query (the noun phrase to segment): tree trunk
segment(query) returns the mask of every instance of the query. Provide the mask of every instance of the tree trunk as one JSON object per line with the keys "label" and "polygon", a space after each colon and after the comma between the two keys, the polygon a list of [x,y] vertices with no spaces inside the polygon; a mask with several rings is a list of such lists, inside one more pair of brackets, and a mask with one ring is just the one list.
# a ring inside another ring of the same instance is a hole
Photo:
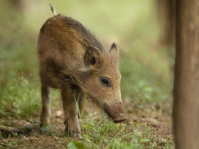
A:
{"label": "tree trunk", "polygon": [[162,45],[166,46],[170,46],[175,44],[175,12],[176,4],[175,0],[157,0],[157,9],[158,19],[160,23],[161,29],[161,34],[160,41]]}
{"label": "tree trunk", "polygon": [[175,70],[174,93],[174,100],[173,113],[174,135],[176,147],[178,149],[198,149],[199,147],[199,87],[199,0],[177,0],[176,3],[176,59]]}
{"label": "tree trunk", "polygon": [[22,9],[23,4],[22,0],[9,0],[13,7],[14,8],[19,11],[23,10]]}

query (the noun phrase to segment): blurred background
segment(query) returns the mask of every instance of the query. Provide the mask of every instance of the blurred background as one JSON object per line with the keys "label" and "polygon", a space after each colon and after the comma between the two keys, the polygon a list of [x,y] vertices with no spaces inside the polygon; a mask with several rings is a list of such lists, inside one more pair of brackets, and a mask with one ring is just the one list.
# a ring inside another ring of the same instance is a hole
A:
{"label": "blurred background", "polygon": [[[166,18],[171,18],[165,1],[152,0],[148,1],[132,0],[121,1],[109,0],[110,1],[102,0],[61,0],[57,1],[51,0],[0,0],[1,4],[0,7],[0,118],[12,116],[23,118],[39,115],[41,102],[40,95],[40,84],[38,72],[37,43],[37,38],[41,27],[46,20],[53,15],[50,9],[49,3],[51,3],[57,12],[73,17],[80,22],[98,37],[100,41],[109,46],[115,41],[120,49],[120,68],[122,75],[121,89],[124,102],[129,104],[135,109],[142,109],[147,105],[169,105],[170,109],[166,112],[170,113],[171,109],[172,94],[174,53],[172,24]],[[59,99],[59,94],[54,90],[53,96]],[[52,103],[54,106],[56,100],[52,98]],[[165,3],[163,6],[161,3]]]}

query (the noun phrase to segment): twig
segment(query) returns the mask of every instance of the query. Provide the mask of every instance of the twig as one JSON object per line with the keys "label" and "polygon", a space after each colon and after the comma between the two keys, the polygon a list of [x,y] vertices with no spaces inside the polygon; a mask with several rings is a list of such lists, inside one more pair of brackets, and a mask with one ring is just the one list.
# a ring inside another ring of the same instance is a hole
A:
{"label": "twig", "polygon": [[18,132],[19,131],[18,128],[10,127],[4,126],[0,126],[0,131],[13,132]]}
{"label": "twig", "polygon": [[39,123],[35,124],[30,124],[23,127],[17,128],[14,127],[0,126],[0,131],[9,133],[13,133],[24,134],[31,132],[33,129],[38,128],[39,124]]}

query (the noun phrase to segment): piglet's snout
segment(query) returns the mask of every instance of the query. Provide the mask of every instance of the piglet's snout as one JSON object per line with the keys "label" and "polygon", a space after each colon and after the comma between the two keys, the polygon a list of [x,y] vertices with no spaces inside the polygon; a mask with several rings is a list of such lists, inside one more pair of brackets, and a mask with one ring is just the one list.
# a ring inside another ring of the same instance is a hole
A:
{"label": "piglet's snout", "polygon": [[118,102],[110,104],[105,103],[104,108],[105,112],[113,119],[114,123],[118,123],[122,122],[126,120],[125,116],[124,109],[122,102],[116,103]]}
{"label": "piglet's snout", "polygon": [[118,117],[116,117],[118,118],[113,120],[115,124],[116,123],[120,123],[128,119],[125,118],[125,114],[124,113],[120,113]]}

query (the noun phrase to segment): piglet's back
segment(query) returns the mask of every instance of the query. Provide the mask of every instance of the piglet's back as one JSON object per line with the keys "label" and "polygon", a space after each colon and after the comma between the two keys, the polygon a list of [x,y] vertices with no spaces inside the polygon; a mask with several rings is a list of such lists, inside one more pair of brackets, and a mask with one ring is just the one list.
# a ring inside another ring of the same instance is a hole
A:
{"label": "piglet's back", "polygon": [[96,47],[101,50],[103,49],[101,43],[97,40],[95,36],[88,31],[82,24],[70,17],[58,14],[48,19],[41,28],[38,43],[38,54],[42,56],[43,55],[50,57],[53,57],[56,61],[64,58],[61,63],[65,60],[66,60],[70,63],[71,61],[71,66],[70,64],[67,66],[72,68],[71,69],[76,66],[72,65],[77,65],[79,61],[79,65],[83,65],[83,57],[87,48],[87,47],[91,45]]}

